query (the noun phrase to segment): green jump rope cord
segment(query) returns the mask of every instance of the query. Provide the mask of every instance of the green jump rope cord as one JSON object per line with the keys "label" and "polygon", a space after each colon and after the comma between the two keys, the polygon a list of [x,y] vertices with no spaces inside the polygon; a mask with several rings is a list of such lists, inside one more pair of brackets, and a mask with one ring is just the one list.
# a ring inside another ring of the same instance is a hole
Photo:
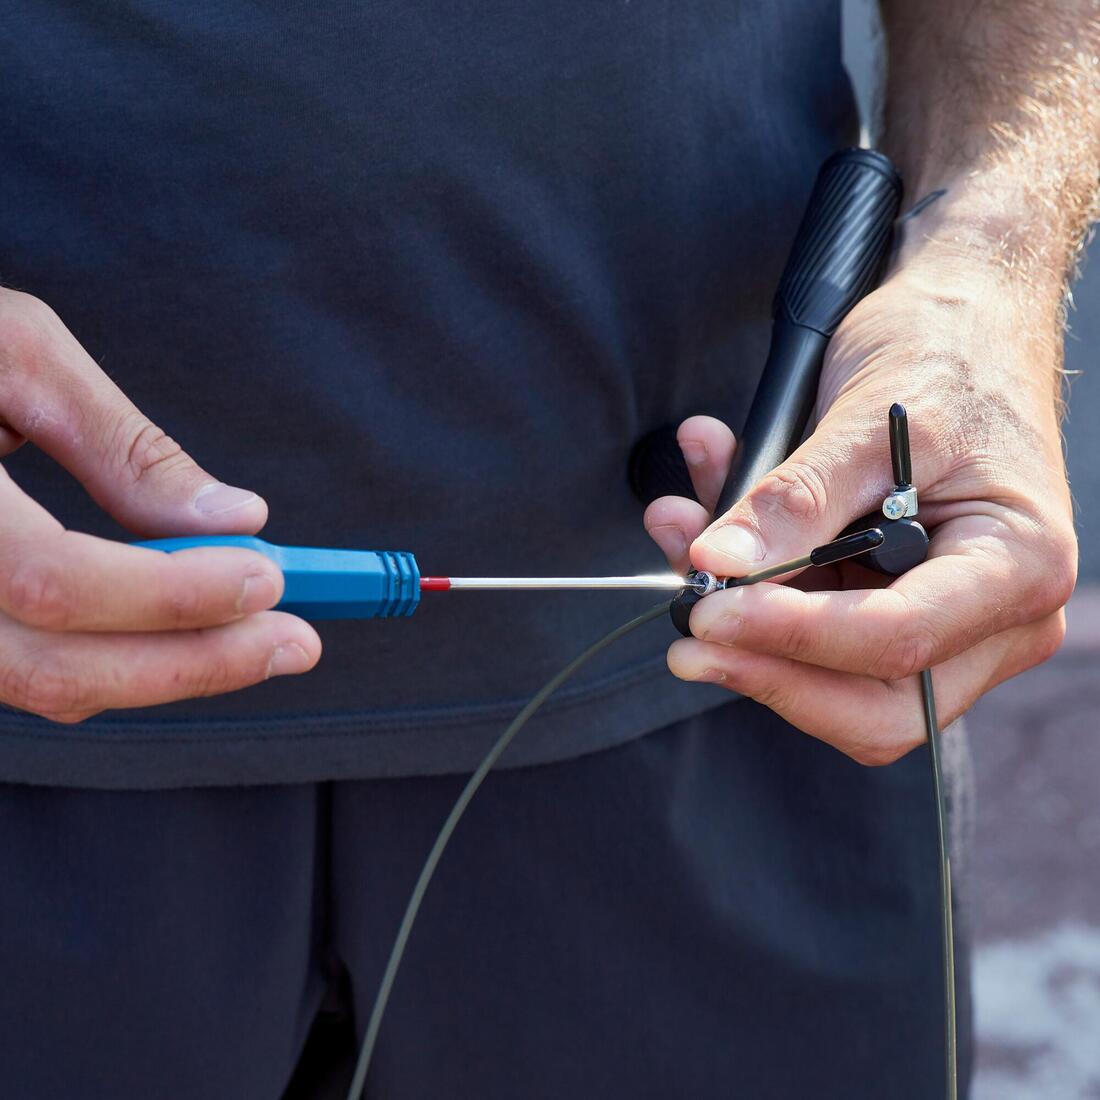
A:
{"label": "green jump rope cord", "polygon": [[936,808],[938,840],[942,936],[942,953],[945,1017],[946,1093],[948,1100],[957,1100],[957,1044],[954,951],[951,874],[946,807],[940,741],[931,671],[925,669],[919,674],[924,718],[928,741]]}
{"label": "green jump rope cord", "polygon": [[[371,1014],[346,1100],[362,1100],[362,1094],[386,1007],[421,903],[444,851],[468,805],[501,755],[543,703],[587,662],[627,634],[666,613],[668,605],[663,602],[600,638],[559,672],[534,695],[496,741],[467,782],[441,828],[421,870],[393,944]],[[934,786],[938,834],[944,979],[947,1099],[957,1100],[957,1067],[953,929],[947,825],[938,728],[931,672],[925,669],[920,675],[924,719],[928,736]]]}
{"label": "green jump rope cord", "polygon": [[349,1100],[360,1100],[383,1017],[410,934],[426,891],[442,855],[463,813],[496,762],[523,727],[555,690],[569,679],[588,661],[632,631],[667,613],[667,603],[663,602],[610,632],[589,647],[552,678],[534,695],[500,736],[467,782],[440,830],[423,866],[408,903],[390,954],[372,1010],[366,1034],[359,1055],[353,1079],[347,1095]]}

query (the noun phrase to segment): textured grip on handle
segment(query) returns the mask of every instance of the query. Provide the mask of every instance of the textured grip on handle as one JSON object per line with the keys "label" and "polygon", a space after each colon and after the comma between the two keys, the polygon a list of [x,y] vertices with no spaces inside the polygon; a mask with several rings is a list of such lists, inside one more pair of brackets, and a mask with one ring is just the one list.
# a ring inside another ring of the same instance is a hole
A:
{"label": "textured grip on handle", "polygon": [[879,278],[901,201],[903,183],[887,157],[870,149],[847,149],[834,154],[822,166],[773,302],[773,317],[831,336],[842,319]]}

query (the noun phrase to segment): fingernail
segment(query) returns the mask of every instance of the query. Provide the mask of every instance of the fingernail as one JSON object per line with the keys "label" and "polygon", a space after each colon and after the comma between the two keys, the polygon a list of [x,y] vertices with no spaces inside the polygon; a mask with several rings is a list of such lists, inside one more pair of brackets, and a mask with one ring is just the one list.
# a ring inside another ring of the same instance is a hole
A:
{"label": "fingernail", "polygon": [[754,563],[762,560],[765,555],[763,544],[755,533],[740,525],[731,523],[714,529],[702,537],[703,541],[713,550],[728,558],[737,565]]}
{"label": "fingernail", "polygon": [[284,643],[275,647],[270,658],[267,670],[267,677],[298,674],[304,672],[310,667],[311,661],[304,649],[296,643]]}
{"label": "fingernail", "polygon": [[238,602],[238,610],[243,614],[250,614],[271,608],[277,601],[278,589],[274,579],[266,574],[252,574],[245,578],[242,588],[241,596]]}
{"label": "fingernail", "polygon": [[220,515],[239,509],[257,499],[257,495],[250,491],[214,481],[200,489],[194,499],[194,506],[197,511],[207,516]]}
{"label": "fingernail", "polygon": [[708,452],[706,446],[700,442],[696,441],[687,440],[680,443],[681,450],[684,456],[685,460],[689,466],[699,466],[706,462],[708,456]]}
{"label": "fingernail", "polygon": [[648,530],[651,536],[668,558],[677,559],[686,556],[688,547],[687,540],[681,529],[674,525],[659,525]]}

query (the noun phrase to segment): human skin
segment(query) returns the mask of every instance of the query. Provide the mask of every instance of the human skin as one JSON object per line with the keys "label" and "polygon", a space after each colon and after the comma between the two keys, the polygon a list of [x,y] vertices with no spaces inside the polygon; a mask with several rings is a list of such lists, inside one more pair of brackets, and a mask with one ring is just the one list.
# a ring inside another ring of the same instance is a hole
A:
{"label": "human skin", "polygon": [[[803,446],[716,521],[699,503],[671,496],[652,503],[644,524],[675,566],[735,576],[803,554],[834,537],[850,521],[877,508],[891,488],[886,413],[894,401],[907,406],[921,519],[933,531],[928,561],[891,583],[851,564],[817,575],[719,592],[700,601],[691,614],[692,637],[671,645],[668,666],[684,680],[716,682],[767,705],[799,728],[866,764],[891,763],[925,739],[916,672],[932,667],[941,723],[949,723],[994,685],[1050,657],[1064,637],[1064,607],[1076,581],[1076,546],[1059,429],[1063,305],[1076,251],[1094,210],[1100,167],[1100,31],[1096,3],[1082,0],[1017,0],[966,4],[953,0],[900,0],[882,5],[889,61],[883,147],[901,168],[910,202],[937,189],[946,193],[905,225],[902,241],[882,286],[855,307],[830,344],[818,394],[816,427]],[[714,504],[735,444],[727,427],[707,417],[693,417],[680,425],[679,439],[701,502]]]}
{"label": "human skin", "polygon": [[[320,642],[312,628],[299,618],[271,610],[283,593],[282,575],[265,556],[240,549],[206,548],[166,554],[69,531],[0,470],[0,702],[59,722],[74,723],[108,708],[141,706],[234,690],[276,675],[304,672],[320,658]],[[26,294],[0,288],[0,458],[28,440],[42,448],[80,480],[99,505],[137,535],[251,534],[261,529],[267,517],[267,506],[255,493],[221,484],[137,409],[91,359],[49,306]]]}

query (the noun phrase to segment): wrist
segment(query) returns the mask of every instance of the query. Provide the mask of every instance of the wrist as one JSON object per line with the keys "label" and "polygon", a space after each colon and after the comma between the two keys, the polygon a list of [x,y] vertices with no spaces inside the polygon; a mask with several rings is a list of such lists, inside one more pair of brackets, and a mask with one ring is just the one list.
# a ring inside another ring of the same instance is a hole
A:
{"label": "wrist", "polygon": [[1055,202],[1043,201],[1018,171],[991,170],[960,173],[937,180],[933,173],[922,173],[910,195],[911,204],[937,189],[945,193],[900,227],[900,241],[891,270],[928,270],[953,281],[994,286],[999,294],[1008,294],[1021,305],[1049,314],[1052,324],[1059,313],[1079,245],[1072,227],[1071,211],[1061,210]]}

